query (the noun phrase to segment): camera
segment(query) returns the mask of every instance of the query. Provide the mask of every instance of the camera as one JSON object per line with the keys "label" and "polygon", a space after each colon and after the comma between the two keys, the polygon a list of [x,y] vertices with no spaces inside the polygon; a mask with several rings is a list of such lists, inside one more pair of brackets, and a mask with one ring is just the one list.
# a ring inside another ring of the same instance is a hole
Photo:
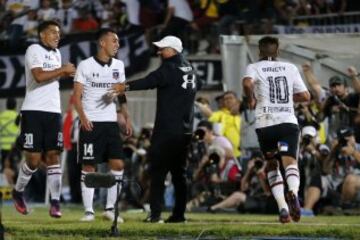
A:
{"label": "camera", "polygon": [[140,134],[140,139],[150,139],[151,135],[151,129],[146,128],[142,128]]}
{"label": "camera", "polygon": [[201,141],[204,140],[205,135],[206,133],[204,129],[200,128],[199,128],[197,129],[196,129],[193,135],[193,139],[197,141]]}
{"label": "camera", "polygon": [[352,129],[348,127],[343,127],[345,128],[340,128],[337,132],[337,139],[338,137],[339,146],[343,147],[347,145],[348,143],[348,139],[346,139],[354,134]]}
{"label": "camera", "polygon": [[211,145],[209,148],[208,152],[208,156],[209,160],[208,161],[204,166],[203,171],[204,169],[205,174],[210,175],[218,172],[218,165],[221,159],[223,159],[225,156],[225,151],[222,147],[215,145]]}
{"label": "camera", "polygon": [[302,137],[302,144],[305,146],[309,145],[311,143],[312,139],[313,138],[309,135],[306,135]]}
{"label": "camera", "polygon": [[332,101],[334,105],[342,105],[343,103],[339,98],[338,96],[334,95],[330,98],[332,98]]}
{"label": "camera", "polygon": [[264,162],[262,160],[258,159],[256,159],[254,163],[254,169],[256,172],[262,168],[264,164]]}

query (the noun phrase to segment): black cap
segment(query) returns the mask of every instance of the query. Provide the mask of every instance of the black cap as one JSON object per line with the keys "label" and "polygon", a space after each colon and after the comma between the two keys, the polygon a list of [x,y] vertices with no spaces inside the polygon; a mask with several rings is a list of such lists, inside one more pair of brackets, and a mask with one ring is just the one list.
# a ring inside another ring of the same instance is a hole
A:
{"label": "black cap", "polygon": [[329,81],[329,85],[330,87],[334,85],[340,84],[345,85],[346,83],[345,79],[339,76],[334,76],[330,78]]}
{"label": "black cap", "polygon": [[354,133],[352,128],[346,127],[342,127],[338,129],[337,133],[337,137],[340,139],[342,139],[346,137],[352,136]]}

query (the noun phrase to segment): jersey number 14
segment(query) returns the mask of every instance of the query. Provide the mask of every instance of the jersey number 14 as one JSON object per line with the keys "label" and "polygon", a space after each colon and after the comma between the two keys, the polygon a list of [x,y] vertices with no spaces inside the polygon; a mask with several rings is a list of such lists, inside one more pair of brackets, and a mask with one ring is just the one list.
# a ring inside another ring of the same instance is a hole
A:
{"label": "jersey number 14", "polygon": [[272,103],[277,103],[281,104],[288,103],[289,101],[289,91],[288,84],[287,80],[285,76],[279,76],[274,78],[271,76],[270,75],[267,79],[269,83],[269,87],[270,101]]}

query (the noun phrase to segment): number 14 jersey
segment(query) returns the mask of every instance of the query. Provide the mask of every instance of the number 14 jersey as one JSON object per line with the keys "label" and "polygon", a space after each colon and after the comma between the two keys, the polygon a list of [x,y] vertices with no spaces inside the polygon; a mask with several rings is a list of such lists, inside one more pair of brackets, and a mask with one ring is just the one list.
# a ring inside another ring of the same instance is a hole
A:
{"label": "number 14 jersey", "polygon": [[298,124],[297,119],[294,113],[293,98],[293,94],[308,91],[297,68],[294,64],[284,62],[263,60],[247,66],[245,77],[251,78],[254,84],[254,92],[257,102],[255,111],[256,119],[256,128],[261,128],[275,125],[283,123],[291,123]]}

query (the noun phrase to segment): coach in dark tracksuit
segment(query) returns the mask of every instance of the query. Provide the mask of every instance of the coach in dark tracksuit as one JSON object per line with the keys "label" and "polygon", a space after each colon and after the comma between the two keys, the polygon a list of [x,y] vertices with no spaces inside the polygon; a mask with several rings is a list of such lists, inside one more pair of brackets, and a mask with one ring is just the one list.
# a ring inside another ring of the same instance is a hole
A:
{"label": "coach in dark tracksuit", "polygon": [[152,89],[157,88],[157,106],[155,124],[151,141],[151,147],[149,155],[151,163],[150,174],[151,178],[150,199],[150,203],[151,213],[145,221],[150,222],[164,222],[160,219],[164,192],[164,181],[168,171],[172,172],[171,173],[175,191],[175,205],[172,214],[165,222],[185,222],[184,214],[186,205],[186,186],[185,171],[187,150],[192,135],[193,119],[194,100],[196,92],[199,88],[198,81],[194,70],[190,63],[184,59],[181,53],[182,49],[182,45],[181,40],[173,36],[166,36],[161,41],[152,43],[158,47],[158,55],[160,55],[163,61],[161,66],[156,70],[144,78],[139,80],[130,82],[121,87],[113,90],[118,93],[125,91]]}

